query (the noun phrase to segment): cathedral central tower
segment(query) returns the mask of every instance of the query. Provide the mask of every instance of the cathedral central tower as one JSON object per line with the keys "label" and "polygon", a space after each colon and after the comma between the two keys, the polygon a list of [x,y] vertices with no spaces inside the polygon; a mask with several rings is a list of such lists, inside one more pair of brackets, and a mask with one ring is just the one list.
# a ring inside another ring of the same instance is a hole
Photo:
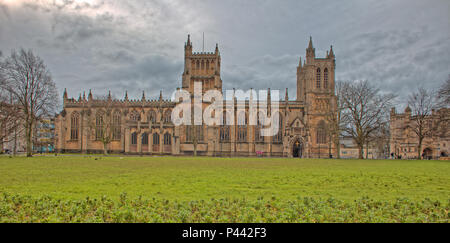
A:
{"label": "cathedral central tower", "polygon": [[220,72],[221,60],[219,49],[217,44],[214,52],[193,52],[193,47],[192,43],[190,39],[190,35],[188,35],[188,39],[185,45],[185,61],[184,70],[182,78],[182,88],[188,91],[192,94],[194,91],[194,82],[202,82],[203,92],[214,89],[222,92],[222,81],[220,76]]}

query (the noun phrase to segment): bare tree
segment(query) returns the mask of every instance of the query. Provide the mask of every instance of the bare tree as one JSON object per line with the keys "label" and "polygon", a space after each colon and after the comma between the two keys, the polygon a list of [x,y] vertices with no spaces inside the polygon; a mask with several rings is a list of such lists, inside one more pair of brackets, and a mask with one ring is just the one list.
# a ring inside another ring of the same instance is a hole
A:
{"label": "bare tree", "polygon": [[440,101],[439,105],[442,107],[446,107],[450,106],[450,74],[447,80],[440,88],[438,92],[438,97]]}
{"label": "bare tree", "polygon": [[56,88],[49,71],[41,58],[36,55],[30,50],[21,49],[20,52],[12,51],[11,55],[4,60],[0,66],[4,82],[1,88],[11,96],[13,103],[19,107],[20,111],[17,115],[23,123],[25,131],[27,156],[32,157],[33,128],[37,120],[46,115],[52,114],[57,105],[58,98]]}
{"label": "bare tree", "polygon": [[349,83],[342,91],[342,100],[344,103],[344,108],[341,119],[345,122],[344,132],[353,138],[354,141],[358,148],[359,158],[363,160],[363,149],[372,134],[388,122],[388,109],[390,108],[395,97],[393,94],[380,94],[379,89],[375,88],[367,81],[360,81],[353,83]]}
{"label": "bare tree", "polygon": [[378,128],[378,129],[373,132],[366,143],[366,158],[368,158],[369,150],[369,143],[371,144],[374,149],[373,153],[377,153],[378,158],[382,157],[386,158],[388,156],[389,152],[389,145],[390,135],[389,124],[387,123],[382,123]]}
{"label": "bare tree", "polygon": [[108,145],[113,141],[114,123],[113,105],[110,93],[108,96],[97,96],[97,102],[103,102],[102,106],[104,109],[98,111],[94,114],[91,113],[89,119],[89,126],[93,132],[95,140],[100,141],[103,145],[103,151],[104,155],[108,155]]}
{"label": "bare tree", "polygon": [[343,92],[349,84],[345,82],[336,82],[335,90],[336,96],[335,105],[336,109],[331,109],[333,112],[328,113],[326,117],[328,126],[329,142],[329,153],[331,156],[331,144],[334,143],[337,153],[337,158],[340,159],[340,137],[345,126],[345,123],[343,119],[342,114],[345,109],[345,103],[343,99]]}
{"label": "bare tree", "polygon": [[422,145],[424,138],[431,136],[437,124],[431,118],[432,112],[436,107],[436,103],[435,94],[432,92],[420,87],[417,91],[412,93],[409,97],[408,101],[408,105],[411,110],[411,120],[410,127],[418,137],[418,158],[421,159]]}

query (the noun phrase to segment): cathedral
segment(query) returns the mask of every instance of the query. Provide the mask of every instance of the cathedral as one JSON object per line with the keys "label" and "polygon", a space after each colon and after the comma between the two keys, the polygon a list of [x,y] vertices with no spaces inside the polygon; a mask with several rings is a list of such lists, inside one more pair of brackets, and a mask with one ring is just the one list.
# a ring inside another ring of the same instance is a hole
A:
{"label": "cathedral", "polygon": [[[330,126],[336,113],[335,78],[335,58],[332,46],[324,58],[316,58],[312,40],[310,39],[304,62],[300,59],[297,69],[297,96],[295,100],[289,100],[287,88],[284,99],[280,99],[278,112],[279,128],[277,133],[272,136],[263,136],[261,132],[264,128],[264,124],[248,124],[249,101],[236,102],[232,108],[227,107],[226,112],[234,113],[233,119],[244,117],[244,122],[235,122],[230,125],[226,122],[217,125],[186,125],[174,126],[171,117],[177,102],[164,99],[161,91],[159,98],[146,99],[144,92],[140,100],[129,99],[126,92],[124,99],[118,100],[112,98],[110,94],[102,99],[94,99],[90,90],[87,98],[84,94],[77,99],[69,98],[65,90],[63,98],[63,110],[55,117],[55,150],[59,153],[107,153],[133,155],[157,155],[188,156],[193,155],[206,156],[239,157],[259,156],[266,157],[324,158],[335,157],[337,152]],[[217,44],[214,52],[193,52],[193,45],[189,36],[185,45],[185,59],[181,85],[181,89],[188,92],[193,96],[195,83],[201,83],[203,91],[214,90],[223,93],[221,74],[221,56]],[[269,88],[266,101],[269,106],[272,101]],[[236,114],[238,106],[244,107],[244,114]]]}

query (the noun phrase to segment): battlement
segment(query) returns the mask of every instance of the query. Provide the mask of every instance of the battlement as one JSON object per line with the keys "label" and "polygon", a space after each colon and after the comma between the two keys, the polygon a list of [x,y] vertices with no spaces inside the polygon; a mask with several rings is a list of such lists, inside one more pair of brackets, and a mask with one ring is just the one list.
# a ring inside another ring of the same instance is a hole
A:
{"label": "battlement", "polygon": [[124,99],[112,99],[110,93],[106,98],[98,99],[94,99],[91,92],[89,92],[88,100],[83,96],[78,99],[72,98],[67,98],[67,91],[65,91],[63,99],[64,101],[64,107],[81,107],[104,106],[144,106],[157,107],[163,105],[170,105],[175,103],[168,99],[162,99],[162,92],[159,98],[151,99],[146,99],[144,94],[144,97],[140,99],[128,99],[128,95],[127,92]]}

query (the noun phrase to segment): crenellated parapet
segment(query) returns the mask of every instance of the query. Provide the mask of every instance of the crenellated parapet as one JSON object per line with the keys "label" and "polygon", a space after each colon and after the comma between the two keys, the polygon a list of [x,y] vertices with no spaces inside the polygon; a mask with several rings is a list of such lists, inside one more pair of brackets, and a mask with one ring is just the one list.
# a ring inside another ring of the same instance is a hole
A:
{"label": "crenellated parapet", "polygon": [[129,99],[127,92],[124,99],[113,99],[110,94],[105,98],[99,98],[97,99],[93,98],[91,91],[88,99],[79,97],[81,98],[76,99],[67,97],[67,92],[66,90],[63,97],[64,103],[64,108],[75,108],[80,107],[78,108],[95,107],[119,107],[123,108],[130,107],[158,107],[162,106],[164,107],[175,106],[175,102],[173,102],[169,99],[162,99],[162,92],[159,98],[150,99],[146,99],[144,94],[141,99]]}

